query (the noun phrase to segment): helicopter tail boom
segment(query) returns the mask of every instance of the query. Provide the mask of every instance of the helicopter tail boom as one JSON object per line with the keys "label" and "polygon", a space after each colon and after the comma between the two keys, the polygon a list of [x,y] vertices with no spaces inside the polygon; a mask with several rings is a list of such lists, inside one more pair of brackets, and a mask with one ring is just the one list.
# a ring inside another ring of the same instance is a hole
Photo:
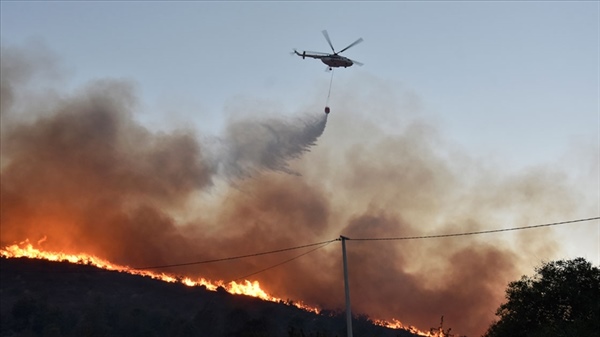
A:
{"label": "helicopter tail boom", "polygon": [[294,49],[293,53],[291,54],[295,54],[294,53],[299,56],[303,58],[301,59],[305,59],[307,55],[306,56],[306,51],[304,51],[301,53],[300,53],[296,50]]}

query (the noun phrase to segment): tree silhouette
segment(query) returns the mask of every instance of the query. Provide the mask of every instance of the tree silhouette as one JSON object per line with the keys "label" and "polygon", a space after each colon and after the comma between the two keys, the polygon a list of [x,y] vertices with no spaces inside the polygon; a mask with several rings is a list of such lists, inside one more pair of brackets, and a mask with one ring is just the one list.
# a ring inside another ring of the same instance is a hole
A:
{"label": "tree silhouette", "polygon": [[500,319],[492,324],[484,336],[488,337],[511,336],[515,337],[562,336],[589,336],[596,335],[600,329],[600,269],[581,257],[571,260],[563,260],[547,263],[536,269],[536,275],[532,277],[523,276],[520,280],[509,283],[506,293],[507,302],[500,305],[496,312]]}

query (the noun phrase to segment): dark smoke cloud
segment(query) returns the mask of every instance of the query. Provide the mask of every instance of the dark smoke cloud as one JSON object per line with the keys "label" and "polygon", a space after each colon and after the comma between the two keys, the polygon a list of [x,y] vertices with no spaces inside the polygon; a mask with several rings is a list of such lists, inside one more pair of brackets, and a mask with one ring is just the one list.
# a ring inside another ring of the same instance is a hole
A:
{"label": "dark smoke cloud", "polygon": [[[289,159],[296,158],[312,146],[325,127],[325,118],[311,119],[299,125],[276,120],[260,122],[242,121],[232,124],[223,141],[226,151],[213,159],[190,131],[176,131],[168,134],[151,132],[135,121],[134,114],[137,104],[132,85],[128,82],[111,80],[97,80],[73,94],[64,94],[59,98],[42,102],[20,102],[23,110],[38,117],[31,122],[27,115],[3,119],[2,146],[2,239],[4,243],[24,237],[54,234],[56,246],[77,248],[131,263],[151,263],[168,260],[168,252],[178,252],[182,256],[189,256],[184,231],[175,224],[169,212],[176,211],[188,198],[212,185],[213,179],[220,168],[228,174],[245,175],[265,169],[289,171],[286,164]],[[13,114],[14,88],[26,87],[27,81],[35,78],[36,70],[51,64],[32,62],[37,59],[45,59],[43,50],[17,50],[2,48],[3,60],[2,93],[9,92],[6,114]]]}
{"label": "dark smoke cloud", "polygon": [[0,45],[2,57],[0,60],[1,85],[0,86],[0,115],[4,121],[8,119],[7,113],[14,108],[15,100],[19,99],[23,100],[25,97],[17,97],[17,93],[22,96],[31,94],[29,87],[33,86],[37,83],[47,84],[48,81],[59,82],[64,76],[65,70],[61,67],[55,54],[50,51],[41,41],[35,40],[30,40],[24,46],[7,48]]}
{"label": "dark smoke cloud", "polygon": [[[116,263],[139,267],[204,260],[251,253],[333,239],[342,234],[351,238],[423,235],[504,227],[508,225],[538,223],[567,216],[576,203],[561,174],[540,167],[524,173],[504,173],[498,168],[483,166],[449,145],[430,123],[416,120],[417,111],[404,112],[400,107],[418,106],[410,94],[411,104],[400,104],[392,111],[379,101],[377,84],[369,83],[369,105],[357,99],[352,88],[336,91],[353,104],[336,109],[324,133],[327,117],[323,113],[294,120],[250,118],[231,121],[217,144],[202,144],[191,131],[153,132],[135,121],[137,103],[131,83],[111,80],[96,81],[74,93],[63,93],[54,99],[27,96],[26,79],[44,64],[35,63],[30,67],[12,66],[11,49],[2,48],[2,69],[15,69],[16,73],[2,74],[2,117],[1,242],[2,246],[28,239],[33,243],[45,236],[44,249],[92,253]],[[490,237],[390,242],[348,241],[353,311],[384,319],[395,318],[424,330],[436,325],[442,315],[455,332],[472,335],[481,334],[492,320],[494,311],[501,301],[506,284],[553,251],[554,241],[548,232],[537,231]],[[329,308],[343,308],[341,250],[337,242],[293,262],[252,277],[275,295]],[[293,257],[304,251],[163,270],[190,276],[233,280]],[[395,132],[387,132],[360,113],[374,110],[387,114]],[[15,114],[14,106],[35,119]],[[5,120],[6,113],[17,117]],[[401,118],[411,114],[410,122]]]}

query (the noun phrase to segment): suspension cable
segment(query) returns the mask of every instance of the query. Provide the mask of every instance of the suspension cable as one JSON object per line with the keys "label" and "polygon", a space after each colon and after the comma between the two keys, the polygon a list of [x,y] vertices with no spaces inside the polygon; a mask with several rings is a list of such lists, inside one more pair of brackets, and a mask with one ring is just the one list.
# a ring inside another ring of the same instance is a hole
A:
{"label": "suspension cable", "polygon": [[328,94],[326,102],[326,107],[330,106],[329,105],[330,95],[331,93],[332,83],[334,72],[333,68],[332,67],[331,74],[330,83],[329,87]]}

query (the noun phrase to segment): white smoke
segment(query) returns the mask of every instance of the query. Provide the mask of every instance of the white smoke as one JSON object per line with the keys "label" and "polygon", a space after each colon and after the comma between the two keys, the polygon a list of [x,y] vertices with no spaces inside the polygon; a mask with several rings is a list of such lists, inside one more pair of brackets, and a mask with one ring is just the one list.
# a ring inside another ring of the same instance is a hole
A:
{"label": "white smoke", "polygon": [[279,171],[291,174],[298,174],[289,168],[289,161],[298,158],[312,147],[324,131],[327,120],[327,114],[320,114],[320,116],[307,116],[290,120],[271,118],[266,120],[246,119],[235,121],[228,125],[224,137],[220,142],[220,151],[217,151],[215,160],[217,164],[219,172],[227,178],[241,178],[250,176],[257,172],[262,170]]}

